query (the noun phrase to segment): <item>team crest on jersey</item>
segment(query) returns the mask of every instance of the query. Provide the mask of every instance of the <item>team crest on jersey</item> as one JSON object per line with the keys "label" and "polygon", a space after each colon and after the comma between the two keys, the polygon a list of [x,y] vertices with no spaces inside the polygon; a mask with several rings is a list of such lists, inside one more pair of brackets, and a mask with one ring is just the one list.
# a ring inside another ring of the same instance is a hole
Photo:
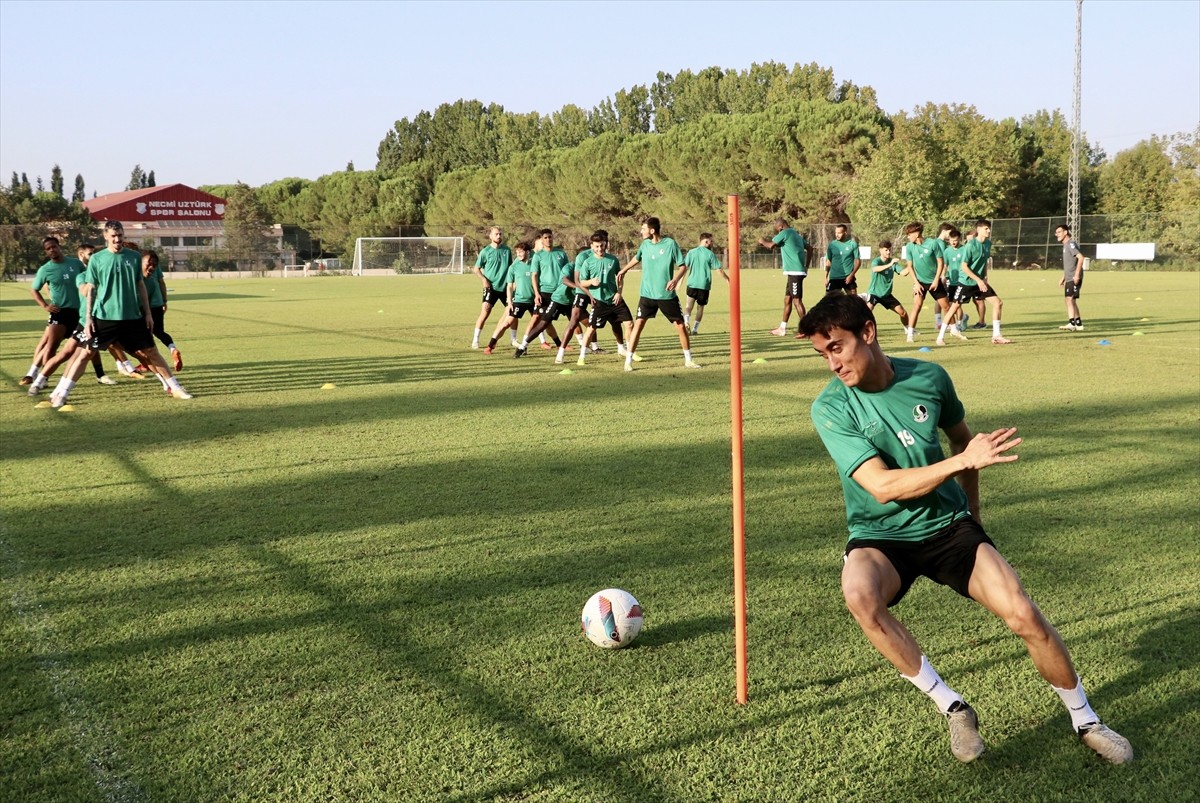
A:
{"label": "team crest on jersey", "polygon": [[929,413],[927,408],[923,405],[918,405],[913,408],[913,417],[915,422],[920,423],[926,422],[929,418]]}

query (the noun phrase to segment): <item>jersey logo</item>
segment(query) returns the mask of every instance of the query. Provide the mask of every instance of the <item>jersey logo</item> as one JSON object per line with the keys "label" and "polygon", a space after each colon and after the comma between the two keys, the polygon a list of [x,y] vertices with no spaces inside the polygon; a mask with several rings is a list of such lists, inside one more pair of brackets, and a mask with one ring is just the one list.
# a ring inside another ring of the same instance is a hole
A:
{"label": "jersey logo", "polygon": [[925,423],[929,418],[929,414],[927,408],[923,405],[918,405],[913,408],[913,418],[916,423]]}

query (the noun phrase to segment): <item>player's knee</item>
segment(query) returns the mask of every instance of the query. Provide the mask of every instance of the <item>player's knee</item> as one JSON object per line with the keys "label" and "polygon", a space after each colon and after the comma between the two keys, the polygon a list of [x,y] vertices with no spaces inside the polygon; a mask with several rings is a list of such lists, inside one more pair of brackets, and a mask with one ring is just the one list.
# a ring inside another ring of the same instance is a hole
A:
{"label": "player's knee", "polygon": [[1034,603],[1022,593],[1008,609],[1003,618],[1007,627],[1014,633],[1026,641],[1040,641],[1049,637],[1049,628],[1044,618]]}
{"label": "player's knee", "polygon": [[879,590],[870,583],[855,579],[844,579],[842,586],[843,597],[849,611],[859,623],[865,627],[872,622],[882,613],[886,611],[886,602]]}

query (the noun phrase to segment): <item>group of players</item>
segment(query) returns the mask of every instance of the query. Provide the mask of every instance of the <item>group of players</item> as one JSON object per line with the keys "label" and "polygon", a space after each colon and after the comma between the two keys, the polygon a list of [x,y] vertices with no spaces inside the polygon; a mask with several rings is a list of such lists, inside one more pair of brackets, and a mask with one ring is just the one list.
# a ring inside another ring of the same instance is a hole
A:
{"label": "group of players", "polygon": [[[673,239],[661,236],[661,222],[652,216],[642,221],[643,244],[625,266],[608,251],[608,233],[600,230],[591,237],[591,248],[580,251],[573,264],[563,249],[554,245],[552,231],[543,228],[532,243],[517,243],[514,257],[497,226],[489,231],[490,244],[480,251],[473,270],[483,284],[482,307],[475,326],[472,348],[479,348],[481,333],[494,307],[503,301],[504,313],[484,351],[490,355],[507,329],[516,359],[525,355],[532,339],[540,337],[542,349],[558,349],[555,363],[562,363],[574,335],[582,351],[577,364],[585,365],[587,350],[602,352],[594,340],[596,331],[611,323],[627,372],[640,360],[635,348],[646,321],[661,313],[677,330],[686,367],[700,367],[691,357],[689,336],[697,334],[711,288],[713,269],[729,278],[712,251],[712,234],[702,233],[699,245],[684,254]],[[944,347],[946,334],[967,341],[968,309],[974,302],[978,318],[972,329],[985,329],[985,303],[991,306],[992,344],[1012,344],[1001,332],[1003,301],[988,278],[992,248],[990,220],[980,219],[964,234],[950,223],[942,223],[936,238],[925,238],[923,223],[914,221],[905,227],[906,245],[898,256],[891,241],[882,241],[869,267],[870,278],[863,296],[872,310],[878,305],[897,314],[910,344],[920,333],[915,327],[928,297],[935,302],[936,345]],[[813,247],[783,218],[775,220],[775,237],[759,239],[760,246],[780,251],[785,283],[782,319],[771,335],[786,336],[792,311],[798,320],[804,315],[803,284],[814,257]],[[823,258],[825,294],[859,295],[857,275],[861,267],[860,249],[845,224],[839,224]],[[1066,225],[1058,226],[1054,235],[1063,246],[1064,286],[1068,320],[1061,330],[1083,331],[1078,307],[1084,260]],[[632,315],[622,296],[624,274],[641,264],[644,272],[636,317]],[[913,278],[913,300],[911,312],[897,299],[892,286],[897,274]],[[676,292],[686,274],[687,308],[681,308]],[[531,320],[522,339],[517,336],[519,319],[529,312]],[[561,338],[553,323],[561,317],[568,321]]]}
{"label": "group of players", "polygon": [[[41,245],[49,260],[38,269],[30,291],[34,301],[49,314],[47,325],[33,355],[33,363],[19,383],[27,386],[30,397],[39,395],[60,365],[67,365],[50,398],[50,407],[62,408],[75,385],[90,363],[100,384],[113,385],[117,382],[106,375],[99,354],[106,349],[114,356],[120,375],[144,381],[147,372],[158,377],[166,394],[179,399],[191,399],[153,343],[156,335],[168,348],[175,372],[183,369],[182,354],[163,326],[167,307],[166,285],[156,252],[143,252],[125,245],[123,225],[115,220],[104,224],[105,248],[98,250],[88,244],[79,248],[75,258],[64,255],[59,239],[47,236]],[[140,366],[133,366],[126,351],[138,357]],[[42,288],[49,286],[49,301],[42,295]]]}
{"label": "group of players", "polygon": [[[493,226],[489,232],[489,244],[480,251],[473,270],[483,283],[482,307],[474,329],[472,348],[479,348],[481,335],[492,310],[502,301],[505,311],[483,351],[490,355],[507,329],[516,359],[524,356],[534,338],[540,338],[544,349],[558,348],[555,362],[561,364],[574,336],[580,349],[577,365],[586,365],[587,354],[604,352],[596,342],[597,331],[611,324],[625,371],[632,371],[634,363],[642,361],[635,351],[646,322],[661,313],[677,332],[685,368],[696,369],[702,367],[692,357],[690,337],[697,334],[708,299],[714,270],[729,278],[711,249],[713,236],[704,232],[698,245],[685,254],[673,239],[662,236],[659,219],[649,216],[640,225],[643,240],[634,257],[624,266],[608,251],[609,233],[600,229],[590,236],[590,245],[571,262],[562,248],[554,245],[552,230],[542,229],[533,243],[520,242],[512,249],[503,244],[502,229]],[[639,265],[643,271],[635,318],[623,296],[625,274]],[[517,339],[518,322],[528,312],[531,318],[523,338]],[[686,274],[687,311],[680,304],[677,292]],[[566,327],[560,336],[553,322],[566,319]]]}

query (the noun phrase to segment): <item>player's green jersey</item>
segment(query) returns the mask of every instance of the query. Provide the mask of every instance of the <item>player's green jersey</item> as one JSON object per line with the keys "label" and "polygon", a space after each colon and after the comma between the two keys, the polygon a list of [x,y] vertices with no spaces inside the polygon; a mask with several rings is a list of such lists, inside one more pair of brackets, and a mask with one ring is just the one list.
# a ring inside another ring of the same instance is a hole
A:
{"label": "player's green jersey", "polygon": [[775,235],[772,240],[779,248],[781,256],[782,271],[786,274],[806,275],[807,244],[803,236],[790,227],[784,229]]}
{"label": "player's green jersey", "polygon": [[115,253],[106,248],[93,253],[85,270],[83,281],[94,285],[92,317],[96,319],[114,321],[138,319],[144,317],[145,312],[142,308],[138,285],[143,283],[140,254],[128,248]]}
{"label": "player's green jersey", "polygon": [[521,303],[528,303],[534,300],[533,274],[531,263],[520,260],[516,260],[510,265],[508,273],[508,283],[513,285],[512,301]]}
{"label": "player's green jersey", "polygon": [[712,271],[720,269],[721,264],[714,254],[708,247],[698,246],[687,251],[684,262],[689,270],[686,287],[707,290],[711,288],[712,278]]}
{"label": "player's green jersey", "polygon": [[891,361],[895,374],[892,383],[883,391],[869,392],[847,387],[836,376],[811,405],[813,425],[838,469],[843,488],[850,539],[880,539],[918,541],[930,537],[970,511],[966,494],[955,480],[949,479],[925,496],[909,500],[879,503],[851,476],[865,462],[877,456],[892,470],[929,466],[944,459],[938,430],[955,426],[964,419],[964,410],[947,372],[938,364],[893,357]]}
{"label": "player's green jersey", "polygon": [[967,279],[973,286],[974,282],[964,275],[961,270],[961,265],[963,261],[963,255],[964,245],[956,246],[946,245],[943,252],[946,268],[946,283],[949,285],[960,285],[964,284],[963,279]]}
{"label": "player's green jersey", "polygon": [[859,246],[855,240],[851,239],[845,241],[831,240],[827,248],[826,257],[830,264],[829,273],[829,279],[843,279],[849,276],[853,270],[855,261],[859,259]]}
{"label": "player's green jersey", "polygon": [[494,290],[503,293],[509,269],[513,261],[512,251],[505,244],[494,248],[490,243],[479,252],[475,265],[491,283]]}
{"label": "player's green jersey", "polygon": [[574,275],[577,264],[565,259],[563,264],[559,266],[557,273],[558,279],[555,287],[551,296],[552,300],[560,304],[568,305],[572,303],[573,296],[579,292],[561,282],[565,278],[574,281]]}
{"label": "player's green jersey", "polygon": [[165,298],[163,297],[162,288],[160,283],[163,279],[163,273],[160,265],[157,265],[150,277],[144,277],[144,283],[146,287],[148,299],[150,307],[161,307],[165,305]]}
{"label": "player's green jersey", "polygon": [[[590,248],[580,251],[577,255],[574,264],[574,273],[578,276],[584,262],[594,255]],[[581,289],[575,289],[572,293],[576,296],[585,295],[585,291]]]}
{"label": "player's green jersey", "polygon": [[64,257],[61,262],[49,261],[39,267],[35,274],[32,287],[35,292],[48,284],[50,288],[50,303],[60,308],[80,309],[80,300],[76,279],[86,269],[81,261],[73,257]]}
{"label": "player's green jersey", "polygon": [[612,304],[618,289],[616,276],[620,269],[620,263],[616,256],[606,252],[603,256],[597,257],[589,251],[579,271],[580,282],[597,277],[600,281],[597,286],[590,287],[590,293],[595,300],[607,304]]}
{"label": "player's green jersey", "polygon": [[910,242],[905,247],[905,258],[912,266],[918,281],[924,284],[931,284],[937,275],[937,260],[942,257],[941,241],[936,238],[927,238],[920,242]]}
{"label": "player's green jersey", "polygon": [[553,293],[560,285],[563,266],[570,263],[565,251],[560,247],[556,247],[548,251],[544,250],[534,254],[531,263],[532,268],[537,277],[537,281],[540,293],[545,294]]}
{"label": "player's green jersey", "polygon": [[666,285],[673,277],[676,268],[684,263],[683,255],[676,242],[670,238],[662,238],[656,243],[649,239],[643,240],[634,258],[641,264],[642,272],[640,295],[645,298],[663,300],[677,297],[675,291],[667,289]]}
{"label": "player's green jersey", "polygon": [[[991,249],[991,240],[980,242],[977,238],[967,242],[963,249],[961,262],[965,262],[972,272],[986,281],[987,267]],[[975,286],[976,282],[964,273],[960,277],[960,283],[966,286]]]}
{"label": "player's green jersey", "polygon": [[[882,298],[892,293],[894,276],[905,269],[902,263],[897,262],[883,271],[875,272],[874,268],[884,265],[885,261],[880,257],[875,257],[871,264],[872,270],[871,277],[867,292],[871,296]],[[887,262],[893,262],[890,258]]]}

